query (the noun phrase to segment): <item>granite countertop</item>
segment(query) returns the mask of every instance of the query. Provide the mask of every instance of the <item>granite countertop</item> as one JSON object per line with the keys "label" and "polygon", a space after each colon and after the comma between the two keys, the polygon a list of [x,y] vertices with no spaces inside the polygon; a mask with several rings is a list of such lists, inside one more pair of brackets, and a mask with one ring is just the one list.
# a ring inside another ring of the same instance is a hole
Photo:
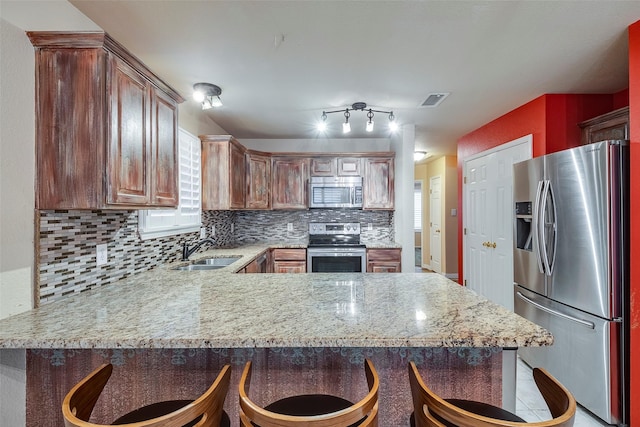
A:
{"label": "granite countertop", "polygon": [[238,255],[243,257],[226,268],[208,271],[180,271],[171,269],[180,263],[151,270],[87,292],[82,293],[0,321],[0,348],[241,348],[264,347],[500,347],[545,346],[553,343],[551,333],[438,274],[420,273],[386,273],[234,274],[267,248],[278,246],[269,244],[212,250],[193,256],[193,261],[203,257]]}

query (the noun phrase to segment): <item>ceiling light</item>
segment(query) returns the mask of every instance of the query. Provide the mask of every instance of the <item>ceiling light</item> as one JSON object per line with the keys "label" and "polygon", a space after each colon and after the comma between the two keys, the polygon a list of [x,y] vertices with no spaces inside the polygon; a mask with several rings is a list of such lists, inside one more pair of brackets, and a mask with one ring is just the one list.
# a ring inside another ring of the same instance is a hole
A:
{"label": "ceiling light", "polygon": [[[343,123],[343,133],[348,133],[351,131],[351,127],[348,120],[350,116],[349,109],[345,109],[347,110],[344,112],[345,119],[345,123]],[[327,115],[324,113],[323,111],[323,115]]]}
{"label": "ceiling light", "polygon": [[427,156],[427,152],[423,151],[414,151],[414,161],[417,162],[422,160],[426,158]]}
{"label": "ceiling light", "polygon": [[223,90],[218,86],[213,84],[207,83],[197,83],[193,85],[194,92],[192,97],[196,102],[200,102],[202,105],[202,109],[204,110],[216,107],[220,107],[223,105],[220,96]]}
{"label": "ceiling light", "polygon": [[367,114],[368,119],[369,119],[366,124],[366,131],[368,132],[372,132],[374,127],[374,123],[372,119],[373,119],[374,114],[371,108]]}
{"label": "ceiling light", "polygon": [[350,111],[366,111],[367,120],[365,128],[367,132],[372,132],[374,127],[374,120],[373,122],[374,113],[379,113],[388,114],[389,122],[389,127],[392,132],[399,128],[392,111],[374,110],[376,109],[367,108],[367,104],[363,102],[357,102],[352,104],[350,108],[328,111],[322,111],[321,121],[318,124],[318,129],[323,131],[326,130],[326,126],[327,114],[336,113],[343,113],[345,117],[345,121],[343,124],[343,133],[348,133],[351,129],[351,124],[349,123]]}
{"label": "ceiling light", "polygon": [[321,120],[322,121],[318,122],[317,127],[318,131],[322,132],[326,131],[327,127],[326,120],[327,120],[327,116],[323,111],[323,115],[321,116]]}
{"label": "ceiling light", "polygon": [[398,129],[398,124],[395,120],[395,115],[394,117],[393,112],[390,112],[389,115],[389,128],[391,132],[396,132]]}

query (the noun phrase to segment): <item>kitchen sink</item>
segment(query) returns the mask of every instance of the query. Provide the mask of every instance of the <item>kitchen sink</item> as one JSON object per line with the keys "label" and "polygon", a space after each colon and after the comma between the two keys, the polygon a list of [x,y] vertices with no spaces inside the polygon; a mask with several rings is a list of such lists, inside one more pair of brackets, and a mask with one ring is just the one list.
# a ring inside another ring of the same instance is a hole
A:
{"label": "kitchen sink", "polygon": [[227,257],[204,258],[193,262],[192,266],[193,265],[215,266],[222,267],[229,265],[241,258],[240,256],[230,256]]}
{"label": "kitchen sink", "polygon": [[241,258],[240,256],[232,256],[228,257],[204,258],[187,265],[184,265],[173,268],[174,270],[189,271],[214,270],[223,268],[231,264]]}
{"label": "kitchen sink", "polygon": [[189,271],[211,270],[221,269],[222,268],[226,266],[211,265],[201,264],[188,264],[190,265],[185,265],[173,268],[174,270]]}

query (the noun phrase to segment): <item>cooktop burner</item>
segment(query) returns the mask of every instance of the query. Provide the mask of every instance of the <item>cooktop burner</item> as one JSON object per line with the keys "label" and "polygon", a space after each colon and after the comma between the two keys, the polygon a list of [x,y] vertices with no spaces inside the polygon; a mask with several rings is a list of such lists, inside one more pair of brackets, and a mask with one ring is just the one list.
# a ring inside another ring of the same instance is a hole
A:
{"label": "cooktop burner", "polygon": [[360,223],[309,223],[309,247],[338,247],[365,247],[360,242]]}

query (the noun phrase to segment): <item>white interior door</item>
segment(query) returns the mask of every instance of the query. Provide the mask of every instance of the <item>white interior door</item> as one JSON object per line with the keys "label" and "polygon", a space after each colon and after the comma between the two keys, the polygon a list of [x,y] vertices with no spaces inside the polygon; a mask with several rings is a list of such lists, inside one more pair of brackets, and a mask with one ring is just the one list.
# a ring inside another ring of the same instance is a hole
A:
{"label": "white interior door", "polygon": [[438,273],[442,272],[441,260],[442,248],[442,213],[441,190],[441,176],[438,175],[431,178],[430,181],[430,251],[431,255],[430,264],[430,269]]}
{"label": "white interior door", "polygon": [[493,201],[494,193],[491,189],[494,180],[490,177],[491,165],[494,155],[490,154],[472,160],[466,163],[465,184],[466,203],[464,209],[464,215],[466,222],[465,233],[465,258],[466,266],[464,272],[466,286],[485,296],[489,293],[491,253],[488,244],[491,240],[491,224],[495,214],[495,202]]}
{"label": "white interior door", "polygon": [[464,268],[465,284],[480,294],[495,302],[513,311],[513,224],[514,220],[513,193],[513,163],[531,158],[532,148],[532,136],[528,135],[483,153],[465,162],[464,171],[465,180],[463,195],[464,232],[463,239]]}

